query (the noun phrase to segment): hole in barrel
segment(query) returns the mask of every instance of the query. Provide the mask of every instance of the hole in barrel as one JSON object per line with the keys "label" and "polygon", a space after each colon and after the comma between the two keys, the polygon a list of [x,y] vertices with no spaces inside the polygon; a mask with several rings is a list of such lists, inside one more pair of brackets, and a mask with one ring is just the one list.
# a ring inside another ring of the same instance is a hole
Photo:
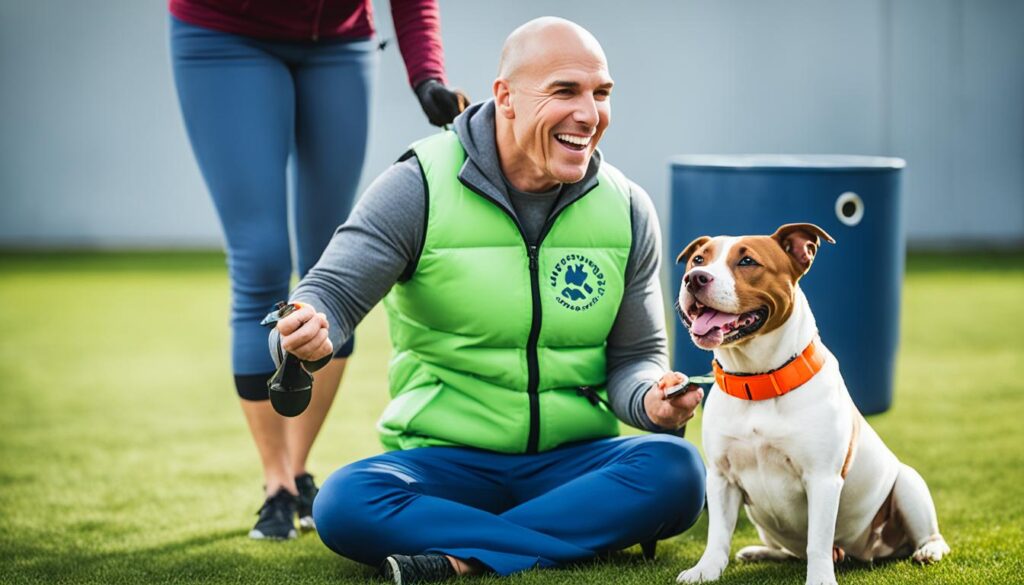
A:
{"label": "hole in barrel", "polygon": [[858,225],[863,218],[865,213],[863,201],[858,194],[851,191],[847,191],[839,195],[835,203],[835,213],[838,220],[843,224],[850,227]]}

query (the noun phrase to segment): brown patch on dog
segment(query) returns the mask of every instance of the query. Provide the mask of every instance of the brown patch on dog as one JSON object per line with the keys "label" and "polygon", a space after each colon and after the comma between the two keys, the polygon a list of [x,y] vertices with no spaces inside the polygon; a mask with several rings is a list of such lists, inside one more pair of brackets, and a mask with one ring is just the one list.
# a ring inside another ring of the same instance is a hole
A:
{"label": "brown patch on dog", "polygon": [[883,528],[890,520],[896,516],[893,496],[895,490],[891,490],[875,515],[871,523],[870,528],[873,535],[872,540],[877,539],[879,530]]}
{"label": "brown patch on dog", "polygon": [[783,250],[789,257],[793,276],[796,281],[810,269],[822,239],[830,243],[835,243],[834,239],[821,228],[813,224],[803,223],[781,225],[771,237]]}
{"label": "brown patch on dog", "polygon": [[[738,313],[742,314],[765,307],[768,311],[767,321],[753,334],[738,341],[740,343],[779,328],[788,320],[791,314],[795,287],[800,277],[808,270],[822,238],[829,242],[835,242],[824,230],[812,224],[787,224],[782,226],[771,236],[748,236],[739,238],[731,248],[726,262],[733,274],[736,284],[736,294],[738,301]],[[676,263],[686,262],[686,273],[696,266],[706,266],[715,261],[722,238],[718,237],[701,236],[689,243],[677,257]],[[746,265],[738,264],[747,256],[754,262]],[[694,263],[693,259],[699,255],[703,262]]]}
{"label": "brown patch on dog", "polygon": [[689,261],[690,257],[694,255],[699,250],[703,256],[708,257],[708,253],[712,254],[710,257],[713,258],[713,248],[709,246],[704,246],[713,239],[709,236],[701,236],[690,242],[676,258],[676,263],[687,262],[687,272],[690,268]]}
{"label": "brown patch on dog", "polygon": [[850,468],[854,460],[860,430],[861,418],[861,414],[853,407],[853,423],[851,435],[845,459],[840,472],[842,478],[845,479]]}
{"label": "brown patch on dog", "polygon": [[[736,285],[736,294],[739,301],[740,312],[749,312],[765,306],[768,310],[768,317],[766,322],[752,337],[770,332],[781,326],[791,316],[795,281],[790,277],[791,262],[780,246],[770,236],[747,236],[737,240],[731,249],[727,264],[731,266]],[[740,265],[741,260],[748,257],[754,262],[749,265]]]}
{"label": "brown patch on dog", "polygon": [[893,552],[887,557],[902,557],[909,553],[908,545],[909,541],[903,519],[895,505],[894,488],[890,492],[874,517],[870,526],[871,535],[869,542],[868,549],[878,548],[878,541]]}
{"label": "brown patch on dog", "polygon": [[844,549],[836,545],[833,545],[832,558],[834,564],[842,563],[845,559],[845,553]]}
{"label": "brown patch on dog", "polygon": [[[747,339],[768,333],[782,326],[791,316],[795,287],[801,276],[808,271],[822,239],[834,243],[833,237],[819,227],[812,224],[786,224],[777,229],[771,236],[748,236],[739,238],[731,248],[727,262],[731,268],[736,284],[736,293],[739,303],[739,314],[764,307],[768,308],[768,318],[764,325]],[[754,262],[744,265],[739,263],[747,256]],[[688,262],[687,271],[693,265]]]}

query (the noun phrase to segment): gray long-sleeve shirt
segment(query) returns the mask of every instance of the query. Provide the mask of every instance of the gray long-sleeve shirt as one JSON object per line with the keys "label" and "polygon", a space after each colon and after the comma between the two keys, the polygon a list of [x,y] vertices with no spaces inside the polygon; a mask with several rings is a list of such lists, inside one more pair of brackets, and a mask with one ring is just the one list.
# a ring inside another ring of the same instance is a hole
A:
{"label": "gray long-sleeve shirt", "polygon": [[[349,336],[365,315],[385,296],[396,282],[409,277],[423,246],[427,212],[423,178],[415,156],[388,167],[366,190],[347,221],[340,226],[317,264],[301,281],[291,297],[325,313],[330,324],[330,338],[336,347]],[[608,397],[614,413],[627,424],[650,431],[662,430],[650,421],[643,406],[644,393],[668,370],[667,340],[659,275],[661,242],[656,213],[648,194],[630,181],[630,194],[633,241],[626,267],[624,295],[607,341]],[[494,136],[494,102],[474,105],[456,120],[456,131],[468,155],[458,178],[509,210],[529,237],[535,237],[548,216],[574,201],[595,184],[601,153],[595,153],[586,176],[578,183],[563,185],[560,191],[534,195],[510,189],[501,173]],[[276,332],[270,344],[277,347]]]}

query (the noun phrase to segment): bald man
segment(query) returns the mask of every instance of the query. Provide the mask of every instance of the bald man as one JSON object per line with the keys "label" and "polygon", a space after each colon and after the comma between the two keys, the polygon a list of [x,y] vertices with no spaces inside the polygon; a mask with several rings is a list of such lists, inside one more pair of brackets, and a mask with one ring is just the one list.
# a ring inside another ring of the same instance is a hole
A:
{"label": "bald man", "polygon": [[[657,218],[648,195],[604,160],[596,148],[610,122],[612,81],[601,45],[585,30],[570,21],[544,17],[521,26],[506,40],[491,101],[469,107],[449,131],[421,140],[376,180],[291,297],[303,307],[280,322],[270,341],[276,360],[287,350],[314,371],[382,298],[388,312],[394,353],[389,373],[391,399],[377,426],[386,453],[341,468],[324,483],[312,509],[321,540],[339,555],[380,568],[395,583],[414,583],[488,571],[503,575],[536,567],[554,567],[679,534],[696,520],[704,502],[704,468],[694,447],[674,434],[691,417],[703,394],[697,389],[666,399],[665,388],[683,377],[668,370],[663,298],[659,283],[660,243]],[[618,419],[634,427],[661,434],[618,438]]]}

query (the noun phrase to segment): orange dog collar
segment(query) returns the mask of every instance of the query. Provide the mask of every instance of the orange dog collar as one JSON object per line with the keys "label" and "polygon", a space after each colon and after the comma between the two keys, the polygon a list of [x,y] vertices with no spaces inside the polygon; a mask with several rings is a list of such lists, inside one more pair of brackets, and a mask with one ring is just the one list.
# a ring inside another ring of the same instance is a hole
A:
{"label": "orange dog collar", "polygon": [[746,400],[766,400],[781,396],[803,385],[822,369],[826,358],[818,349],[817,344],[812,340],[805,350],[778,369],[767,373],[757,374],[736,374],[726,373],[715,359],[711,362],[716,383],[721,390],[734,397]]}

